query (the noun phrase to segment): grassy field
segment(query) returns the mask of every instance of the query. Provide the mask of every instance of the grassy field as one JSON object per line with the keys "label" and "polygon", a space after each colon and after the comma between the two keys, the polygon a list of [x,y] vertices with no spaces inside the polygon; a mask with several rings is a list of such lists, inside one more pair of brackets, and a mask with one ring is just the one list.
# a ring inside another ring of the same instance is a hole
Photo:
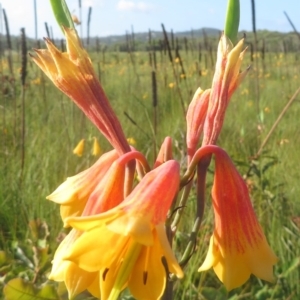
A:
{"label": "grassy field", "polygon": [[[198,248],[185,271],[185,278],[175,283],[175,299],[297,299],[300,295],[300,211],[299,158],[300,130],[297,122],[300,114],[299,96],[295,100],[271,135],[261,152],[257,154],[272,126],[300,85],[300,52],[266,52],[263,60],[261,53],[257,51],[252,61],[248,50],[242,69],[251,66],[249,74],[234,95],[229,106],[219,143],[230,155],[247,182],[256,212],[271,246],[280,260],[275,268],[276,282],[270,285],[253,277],[243,286],[228,293],[212,271],[201,273],[195,272],[205,258],[209,238],[213,229],[213,215],[208,194],[205,216],[199,238]],[[98,159],[92,155],[93,137],[97,137],[103,152],[109,150],[110,146],[79,110],[60,92],[53,85],[29,59],[27,69],[26,85],[22,88],[18,73],[21,67],[21,56],[13,51],[12,56],[13,67],[10,71],[6,53],[1,57],[0,136],[0,255],[0,287],[13,278],[21,277],[40,286],[45,282],[51,259],[58,244],[59,235],[63,232],[59,214],[59,207],[45,198],[65,179],[92,165]],[[172,64],[166,51],[156,51],[156,68],[150,64],[148,52],[94,51],[90,53],[101,82],[120,120],[128,138],[134,139],[136,148],[147,155],[151,163],[165,136],[172,136],[176,158],[184,163],[185,118],[182,105],[186,108],[194,93],[199,86],[203,89],[210,88],[214,70],[216,42],[212,42],[213,52],[189,49],[180,51],[182,62],[173,54]],[[179,257],[184,250],[185,242],[191,229],[194,203],[191,199],[185,212],[185,220],[180,229],[176,241],[176,251]],[[158,106],[153,108],[151,74],[152,70],[156,72]],[[80,139],[85,139],[85,148],[82,157],[75,156],[72,151]],[[211,178],[207,185],[211,186]]]}

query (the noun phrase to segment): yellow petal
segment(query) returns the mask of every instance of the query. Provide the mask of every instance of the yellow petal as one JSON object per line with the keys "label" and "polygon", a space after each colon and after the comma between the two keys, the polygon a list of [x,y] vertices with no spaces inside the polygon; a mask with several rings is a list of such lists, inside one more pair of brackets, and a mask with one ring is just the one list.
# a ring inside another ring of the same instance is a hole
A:
{"label": "yellow petal", "polygon": [[109,268],[110,264],[116,259],[121,259],[119,254],[124,250],[129,238],[121,236],[110,231],[104,226],[102,226],[83,233],[76,241],[73,245],[70,251],[65,255],[64,259],[72,261],[77,264],[80,268],[90,272],[94,272],[103,269]]}
{"label": "yellow petal", "polygon": [[[101,298],[100,285],[100,275],[99,273],[101,272],[97,272],[97,276],[94,279],[90,284],[87,289],[94,297],[99,299]],[[103,299],[105,299],[104,297]]]}
{"label": "yellow petal", "polygon": [[150,246],[153,244],[153,236],[152,232],[153,226],[151,226],[149,218],[145,216],[137,214],[133,215],[129,214],[125,214],[110,222],[106,225],[108,229],[121,235],[125,235],[126,236],[130,235],[135,241],[143,245]]}
{"label": "yellow petal", "polygon": [[183,278],[184,275],[182,270],[177,261],[171,248],[165,232],[164,224],[160,224],[156,226],[156,231],[158,238],[163,250],[163,254],[165,257],[167,261],[170,272],[174,274],[179,278]]}
{"label": "yellow petal", "polygon": [[81,269],[75,264],[71,262],[68,262],[68,266],[67,270],[65,274],[65,283],[68,290],[69,298],[70,299],[79,294],[88,288],[93,280],[97,277],[98,273],[99,272],[88,272]]}
{"label": "yellow petal", "polygon": [[219,260],[220,254],[218,250],[214,245],[213,237],[212,235],[210,239],[209,248],[206,257],[203,263],[199,269],[198,268],[198,272],[200,272],[208,270],[215,265],[218,260]]}
{"label": "yellow petal", "polygon": [[[153,246],[149,247],[143,247],[142,251],[139,258],[136,263],[129,281],[128,286],[132,294],[136,299],[151,300],[160,299],[163,294],[165,288],[166,280],[166,271],[163,265],[161,260],[163,251],[159,241],[156,236]],[[147,253],[149,250],[149,254]]]}
{"label": "yellow petal", "polygon": [[85,206],[85,202],[83,201],[79,201],[69,205],[61,205],[60,208],[60,212],[61,218],[63,221],[67,218],[72,216],[73,217],[80,216]]}

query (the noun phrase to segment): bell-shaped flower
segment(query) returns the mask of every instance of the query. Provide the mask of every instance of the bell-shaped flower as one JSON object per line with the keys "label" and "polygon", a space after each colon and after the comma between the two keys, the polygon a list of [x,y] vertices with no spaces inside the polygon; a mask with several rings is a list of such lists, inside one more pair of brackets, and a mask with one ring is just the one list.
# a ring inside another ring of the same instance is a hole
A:
{"label": "bell-shaped flower", "polygon": [[[52,263],[52,270],[49,279],[57,281],[64,281],[69,294],[69,298],[71,298],[83,291],[87,289],[96,297],[100,298],[100,288],[99,284],[95,284],[95,282],[99,283],[99,271],[90,272],[81,268],[72,261],[64,260],[65,254],[69,252],[75,242],[82,234],[82,232],[73,228],[59,246],[55,253]],[[92,193],[87,192],[81,196],[84,197],[88,197],[83,211],[81,216],[88,216],[108,211],[122,202],[124,198],[124,183],[126,163],[123,162],[122,157],[112,163],[110,169],[104,168],[105,173],[99,184],[97,186]],[[72,203],[74,207],[77,203]],[[115,153],[117,151],[111,151]],[[79,190],[79,192],[84,192]]]}
{"label": "bell-shaped flower", "polygon": [[108,171],[113,163],[113,162],[117,160],[119,156],[116,150],[113,150],[109,152],[102,155],[93,166],[82,172],[74,176],[70,177],[63,183],[51,194],[46,198],[61,205],[60,209],[63,222],[66,217],[73,216],[80,216],[82,213],[86,205],[88,199],[96,188],[101,182],[104,176]]}
{"label": "bell-shaped flower", "polygon": [[178,161],[170,160],[146,174],[131,193],[127,196],[123,202],[114,208],[100,214],[83,217],[71,217],[67,219],[66,223],[82,233],[65,253],[63,259],[75,264],[81,269],[91,273],[100,272],[101,299],[117,299],[118,295],[124,288],[128,287],[135,298],[140,299],[159,299],[164,291],[167,278],[167,270],[181,278],[183,273],[172,251],[167,238],[164,225],[168,211],[178,190],[180,177]]}
{"label": "bell-shaped flower", "polygon": [[267,281],[273,281],[273,265],[277,262],[277,258],[269,246],[265,236],[256,216],[250,200],[247,187],[243,179],[238,172],[226,152],[220,149],[215,152],[216,160],[214,182],[212,192],[213,204],[215,219],[215,226],[213,235],[210,240],[209,249],[206,258],[199,271],[209,270],[212,267],[220,280],[222,281],[228,290],[234,289],[247,281],[251,274]]}
{"label": "bell-shaped flower", "polygon": [[60,52],[49,39],[45,39],[46,45],[48,49],[35,49],[35,55],[31,55],[33,60],[44,72],[60,90],[73,100],[76,104],[96,126],[108,140],[115,149],[121,154],[130,151],[129,146],[124,134],[121,126],[100,84],[88,54],[82,46],[76,30],[68,28],[64,28],[66,39],[67,52]]}
{"label": "bell-shaped flower", "polygon": [[241,64],[244,56],[245,50],[243,50],[243,40],[239,41],[234,47],[229,39],[223,34],[220,40],[218,47],[216,67],[211,89],[206,119],[204,125],[204,133],[202,145],[215,144],[221,131],[226,111],[230,98],[245,76],[248,70],[240,73]]}

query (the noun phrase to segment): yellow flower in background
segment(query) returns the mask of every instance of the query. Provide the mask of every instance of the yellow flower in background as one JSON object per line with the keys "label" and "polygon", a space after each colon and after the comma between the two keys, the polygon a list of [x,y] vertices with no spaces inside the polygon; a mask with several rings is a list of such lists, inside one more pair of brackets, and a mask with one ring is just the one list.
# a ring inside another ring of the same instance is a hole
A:
{"label": "yellow flower in background", "polygon": [[215,173],[212,194],[215,219],[215,227],[213,235],[210,240],[208,252],[205,260],[198,271],[204,271],[213,267],[216,274],[228,290],[230,290],[240,286],[246,282],[252,274],[261,279],[272,282],[274,280],[273,275],[273,266],[278,260],[268,244],[266,238],[256,217],[249,196],[248,190],[246,184],[225,152],[224,151],[215,156]]}
{"label": "yellow flower in background", "polygon": [[241,95],[248,95],[249,94],[249,90],[246,88],[245,88],[241,91]]}
{"label": "yellow flower in background", "polygon": [[173,89],[171,88],[174,88],[175,84],[176,83],[171,82],[173,83],[169,83],[168,87],[169,85],[169,88]]}
{"label": "yellow flower in background", "polygon": [[93,137],[93,146],[92,155],[95,156],[99,156],[101,153],[102,152],[100,146],[96,137]]}
{"label": "yellow flower in background", "polygon": [[41,83],[41,79],[42,78],[38,77],[35,79],[31,80],[31,84],[36,85],[40,85]]}
{"label": "yellow flower in background", "polygon": [[100,272],[99,280],[102,299],[117,299],[121,291],[127,287],[136,299],[160,299],[164,291],[167,278],[167,272],[162,261],[163,256],[167,264],[167,270],[180,278],[184,277],[183,273],[175,258],[167,238],[164,225],[169,208],[178,190],[179,184],[179,163],[174,160],[170,160],[146,174],[128,197],[116,207],[98,215],[88,215],[85,217],[67,218],[66,223],[82,233],[75,241],[70,248],[66,249],[63,260],[74,263],[79,269],[91,273]]}
{"label": "yellow flower in background", "polygon": [[128,139],[127,137],[127,142],[131,145],[133,146],[136,145],[136,140],[134,138],[130,137]]}
{"label": "yellow flower in background", "polygon": [[201,70],[201,76],[207,76],[208,72],[208,71],[206,68],[205,70]]}
{"label": "yellow flower in background", "polygon": [[248,107],[252,107],[253,105],[253,101],[249,100],[251,101],[247,101],[247,105]]}
{"label": "yellow flower in background", "polygon": [[81,157],[83,153],[84,149],[85,141],[85,139],[82,139],[73,150],[73,153],[78,156]]}

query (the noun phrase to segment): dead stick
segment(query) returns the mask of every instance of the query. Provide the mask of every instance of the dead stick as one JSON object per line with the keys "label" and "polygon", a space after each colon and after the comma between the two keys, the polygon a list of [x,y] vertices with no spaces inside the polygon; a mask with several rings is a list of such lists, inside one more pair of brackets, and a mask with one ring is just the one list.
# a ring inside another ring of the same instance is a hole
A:
{"label": "dead stick", "polygon": [[300,92],[300,86],[288,102],[280,114],[267,135],[261,145],[260,148],[256,154],[255,157],[259,157],[263,149],[267,143],[270,137],[281,120],[289,108]]}

